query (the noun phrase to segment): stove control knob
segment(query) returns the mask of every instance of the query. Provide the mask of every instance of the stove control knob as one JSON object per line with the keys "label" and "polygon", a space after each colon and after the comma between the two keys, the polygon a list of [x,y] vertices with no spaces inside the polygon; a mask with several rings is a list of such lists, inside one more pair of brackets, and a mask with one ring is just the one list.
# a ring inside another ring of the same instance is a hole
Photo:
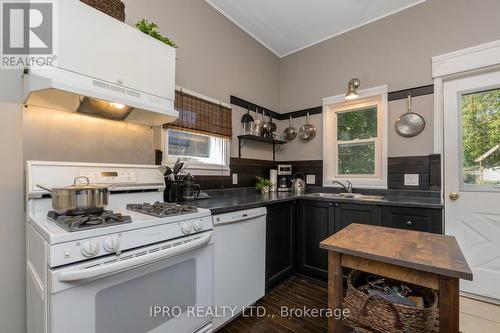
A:
{"label": "stove control knob", "polygon": [[181,225],[181,229],[184,234],[188,234],[192,232],[192,224],[190,223],[184,223]]}
{"label": "stove control knob", "polygon": [[93,241],[85,241],[87,242],[83,243],[81,250],[82,255],[86,257],[92,257],[98,254],[99,250],[99,246],[97,242]]}
{"label": "stove control knob", "polygon": [[113,236],[109,237],[104,241],[104,249],[108,252],[116,252],[119,250],[120,246],[120,242],[118,238],[119,237]]}
{"label": "stove control knob", "polygon": [[201,221],[195,221],[193,227],[196,232],[202,231],[201,230],[203,229],[203,225]]}

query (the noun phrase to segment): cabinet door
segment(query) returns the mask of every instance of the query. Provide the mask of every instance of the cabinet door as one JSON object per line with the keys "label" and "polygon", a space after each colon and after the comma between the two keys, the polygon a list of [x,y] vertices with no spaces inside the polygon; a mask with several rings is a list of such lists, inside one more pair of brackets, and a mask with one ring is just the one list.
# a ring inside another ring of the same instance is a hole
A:
{"label": "cabinet door", "polygon": [[428,232],[442,234],[442,209],[415,208],[411,207],[395,207],[387,206],[383,208],[383,225],[389,227],[410,230]]}
{"label": "cabinet door", "polygon": [[313,201],[303,200],[299,206],[297,224],[297,266],[298,270],[307,273],[322,277],[327,277],[328,273],[328,252],[319,247],[320,242],[331,236],[334,232],[334,204],[329,202]]}
{"label": "cabinet door", "polygon": [[287,202],[284,203],[267,206],[266,247],[266,288],[267,288],[286,277],[294,271],[295,267],[295,202]]}
{"label": "cabinet door", "polygon": [[335,203],[335,232],[339,231],[351,224],[355,223],[373,225],[380,225],[381,213],[380,207],[376,205],[362,204],[340,203]]}

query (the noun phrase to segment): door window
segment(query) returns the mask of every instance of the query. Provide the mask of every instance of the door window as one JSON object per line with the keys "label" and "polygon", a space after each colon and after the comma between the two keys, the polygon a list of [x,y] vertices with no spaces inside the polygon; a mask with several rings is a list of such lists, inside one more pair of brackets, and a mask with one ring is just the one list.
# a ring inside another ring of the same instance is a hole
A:
{"label": "door window", "polygon": [[462,181],[464,189],[495,189],[500,190],[500,89],[495,89],[464,94],[461,95],[462,147]]}

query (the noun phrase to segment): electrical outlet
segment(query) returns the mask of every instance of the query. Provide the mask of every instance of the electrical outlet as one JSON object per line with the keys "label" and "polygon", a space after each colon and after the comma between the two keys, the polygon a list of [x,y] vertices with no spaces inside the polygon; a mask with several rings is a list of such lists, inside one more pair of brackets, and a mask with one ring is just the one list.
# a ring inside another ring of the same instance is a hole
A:
{"label": "electrical outlet", "polygon": [[316,181],[315,180],[315,175],[307,175],[306,178],[306,184],[311,185],[315,185]]}
{"label": "electrical outlet", "polygon": [[237,185],[238,183],[238,174],[234,173],[232,175],[232,183],[233,185]]}
{"label": "electrical outlet", "polygon": [[419,174],[404,174],[404,185],[407,186],[419,186]]}

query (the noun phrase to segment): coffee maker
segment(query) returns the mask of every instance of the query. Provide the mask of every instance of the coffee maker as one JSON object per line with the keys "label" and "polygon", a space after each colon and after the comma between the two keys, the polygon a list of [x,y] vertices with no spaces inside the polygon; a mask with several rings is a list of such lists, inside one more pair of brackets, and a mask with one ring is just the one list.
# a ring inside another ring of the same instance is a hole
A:
{"label": "coffee maker", "polygon": [[286,192],[290,191],[291,182],[292,178],[292,165],[288,164],[286,165],[278,165],[278,189],[277,187],[278,192]]}

